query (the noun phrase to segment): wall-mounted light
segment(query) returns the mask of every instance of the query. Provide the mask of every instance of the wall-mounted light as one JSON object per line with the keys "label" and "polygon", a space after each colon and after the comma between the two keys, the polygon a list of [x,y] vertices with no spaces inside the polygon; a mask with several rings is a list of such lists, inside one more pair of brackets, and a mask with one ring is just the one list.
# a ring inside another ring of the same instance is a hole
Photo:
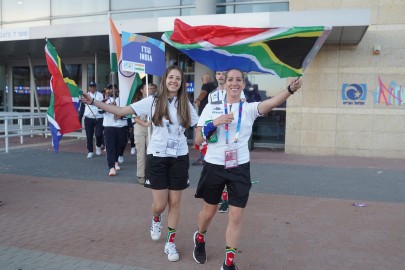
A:
{"label": "wall-mounted light", "polygon": [[375,45],[373,49],[373,55],[379,55],[381,50],[381,49],[380,45]]}

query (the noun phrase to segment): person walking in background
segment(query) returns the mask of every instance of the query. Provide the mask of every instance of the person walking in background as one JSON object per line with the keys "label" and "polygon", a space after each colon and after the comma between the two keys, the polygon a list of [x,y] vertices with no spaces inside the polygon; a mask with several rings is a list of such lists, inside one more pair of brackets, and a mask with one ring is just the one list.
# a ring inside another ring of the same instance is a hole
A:
{"label": "person walking in background", "polygon": [[193,258],[198,263],[204,263],[208,260],[205,248],[207,230],[217,210],[217,206],[225,185],[228,187],[229,207],[228,221],[225,238],[226,240],[224,261],[221,270],[235,270],[235,256],[241,233],[243,213],[248,201],[250,189],[252,185],[250,175],[250,163],[248,143],[254,122],[257,117],[264,115],[283,102],[301,87],[301,79],[293,81],[285,90],[281,91],[270,99],[260,102],[247,103],[242,101],[241,93],[245,87],[244,73],[237,69],[230,69],[225,76],[225,83],[226,93],[221,103],[207,105],[199,119],[198,126],[202,128],[202,133],[196,133],[196,143],[200,144],[205,140],[209,140],[215,133],[218,141],[208,144],[204,165],[195,195],[196,198],[200,198],[204,200],[202,208],[198,215],[198,228],[194,235],[194,247]]}
{"label": "person walking in background", "polygon": [[183,132],[188,128],[192,127],[198,122],[198,116],[189,100],[185,86],[186,82],[182,71],[176,66],[169,66],[163,75],[156,95],[145,98],[126,107],[110,106],[94,99],[89,95],[83,94],[82,101],[95,106],[119,116],[123,116],[134,113],[139,116],[145,114],[152,118],[152,131],[151,140],[147,149],[146,177],[144,186],[151,189],[153,201],[152,206],[152,216],[150,234],[153,241],[159,241],[161,234],[162,214],[168,205],[168,231],[164,248],[164,253],[166,253],[169,261],[179,261],[179,255],[174,242],[177,227],[180,217],[182,191],[189,186],[189,158],[187,140]]}
{"label": "person walking in background", "polygon": [[[201,90],[199,96],[195,99],[194,104],[198,109],[198,115],[201,115],[202,112],[208,102],[208,96],[211,92],[217,88],[215,84],[212,81],[211,74],[209,73],[205,73],[202,77],[202,85]],[[200,158],[192,164],[194,166],[203,165],[204,156],[202,152],[200,154]]]}
{"label": "person walking in background", "polygon": [[[152,124],[150,120],[146,114],[134,117],[135,121],[134,130],[135,138],[137,153],[137,173],[138,181],[141,185],[145,183],[145,172],[146,154],[146,150],[149,144],[149,138],[148,129]],[[135,93],[134,102],[137,102],[149,96],[149,95],[153,96],[155,94],[157,87],[156,85],[152,84],[149,85],[148,90],[145,83],[140,90]]]}
{"label": "person walking in background", "polygon": [[[94,144],[93,140],[94,134],[96,139],[96,154],[101,156],[101,147],[103,143],[103,114],[99,111],[97,107],[93,105],[86,105],[82,103],[81,106],[79,115],[80,121],[84,115],[84,124],[86,135],[87,149],[88,151],[87,158],[92,158],[94,154]],[[99,101],[103,101],[103,94],[97,91],[95,82],[90,82],[87,95],[94,99]]]}
{"label": "person walking in background", "polygon": [[[121,169],[118,163],[118,158],[127,143],[127,121],[126,117],[117,116],[107,111],[104,114],[104,118],[103,122],[106,147],[107,162],[109,170],[109,176],[115,176],[117,171]],[[104,103],[115,106],[119,106],[119,91],[116,85],[110,85],[107,87],[116,93],[113,97],[109,97]]]}
{"label": "person walking in background", "polygon": [[130,152],[131,155],[135,155],[136,153],[135,139],[134,134],[134,125],[133,118],[127,118],[127,133],[128,139],[130,142],[131,149]]}

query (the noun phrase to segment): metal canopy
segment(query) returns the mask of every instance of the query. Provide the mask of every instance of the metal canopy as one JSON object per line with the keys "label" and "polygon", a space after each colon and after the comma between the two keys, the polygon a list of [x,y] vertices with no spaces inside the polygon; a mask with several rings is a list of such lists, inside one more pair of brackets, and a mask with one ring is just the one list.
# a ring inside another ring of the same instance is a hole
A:
{"label": "metal canopy", "polygon": [[[249,17],[244,14],[221,14],[180,17],[183,21],[191,25],[218,24],[245,27],[276,27],[321,25],[332,26],[332,31],[325,43],[329,45],[357,45],[363,38],[370,24],[370,10],[343,10],[280,12],[249,13]],[[77,24],[34,27],[29,28],[30,36],[29,40],[0,41],[0,66],[13,62],[26,60],[29,55],[34,59],[45,61],[44,49],[45,45],[45,37],[47,37],[55,47],[60,57],[64,60],[71,58],[94,57],[95,54],[109,56],[109,49],[108,30],[107,23],[103,24],[97,22],[78,25]],[[118,31],[125,30],[159,39],[164,31],[172,30],[173,22],[176,17],[162,17],[158,18],[137,19],[121,21],[115,21]]]}

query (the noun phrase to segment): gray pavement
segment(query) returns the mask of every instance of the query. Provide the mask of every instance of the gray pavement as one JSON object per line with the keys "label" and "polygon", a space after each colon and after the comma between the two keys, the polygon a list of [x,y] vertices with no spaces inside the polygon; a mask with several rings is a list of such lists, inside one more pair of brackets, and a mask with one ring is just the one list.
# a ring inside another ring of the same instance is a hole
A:
{"label": "gray pavement", "polygon": [[[135,183],[136,170],[135,157],[126,153],[122,169],[116,177],[109,177],[105,156],[87,159],[84,140],[68,139],[62,141],[60,153],[54,154],[49,144],[38,143],[32,147],[11,150],[9,154],[0,153],[0,198],[4,205],[0,207],[0,270],[34,269],[220,269],[224,251],[224,232],[227,214],[217,214],[208,233],[207,249],[209,258],[206,265],[197,265],[192,258],[192,235],[196,227],[196,216],[202,202],[193,197],[202,166],[190,166],[190,188],[184,192],[182,214],[176,239],[181,258],[178,263],[169,263],[163,253],[164,237],[158,242],[151,241],[149,236],[151,195],[150,191]],[[240,269],[405,269],[405,164],[405,160],[360,158],[350,157],[311,157],[285,154],[281,152],[256,149],[251,152],[251,170],[253,186],[250,199],[245,214],[241,242],[236,260]],[[198,152],[190,149],[191,162],[198,158]],[[367,207],[353,207],[351,203],[368,203]]]}

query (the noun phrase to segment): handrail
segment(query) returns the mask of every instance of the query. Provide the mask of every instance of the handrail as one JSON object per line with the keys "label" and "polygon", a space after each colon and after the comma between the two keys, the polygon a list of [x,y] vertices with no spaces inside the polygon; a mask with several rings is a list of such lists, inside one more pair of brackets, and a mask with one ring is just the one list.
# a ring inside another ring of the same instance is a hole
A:
{"label": "handrail", "polygon": [[[43,113],[5,112],[0,112],[0,127],[3,127],[4,127],[4,131],[0,128],[0,138],[5,138],[5,152],[8,153],[9,151],[9,138],[14,137],[20,137],[20,143],[23,144],[24,143],[23,136],[30,135],[31,137],[35,134],[43,134],[47,138],[49,131],[48,125],[47,114]],[[29,120],[29,124],[25,124],[26,121],[22,120]],[[40,121],[40,119],[44,119],[44,121]],[[36,123],[37,118],[39,123]],[[42,126],[40,123],[43,123]]]}

